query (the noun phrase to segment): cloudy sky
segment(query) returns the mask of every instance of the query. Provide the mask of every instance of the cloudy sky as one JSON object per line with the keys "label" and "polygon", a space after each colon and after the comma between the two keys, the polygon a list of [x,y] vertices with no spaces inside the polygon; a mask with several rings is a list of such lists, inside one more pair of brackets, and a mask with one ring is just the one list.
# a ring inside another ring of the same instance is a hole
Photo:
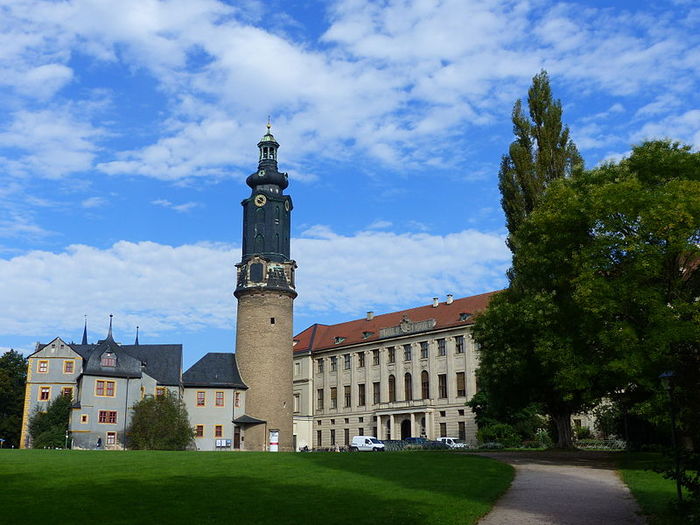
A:
{"label": "cloudy sky", "polygon": [[26,350],[55,336],[78,340],[87,314],[91,341],[105,335],[109,313],[114,313],[116,339],[130,343],[139,324],[142,342],[184,343],[187,366],[206,352],[234,349],[234,264],[240,259],[241,201],[250,192],[243,179],[257,167],[257,144],[269,115],[280,147],[280,169],[289,172],[294,203],[292,255],[299,263],[295,331],[316,322],[331,323],[428,303],[432,297],[463,296],[502,288],[509,261],[496,182],[499,160],[512,138],[510,115],[514,101],[525,96],[533,75],[543,68],[550,72],[554,93],[564,104],[564,117],[588,167],[624,156],[634,144],[651,137],[669,137],[700,147],[700,9],[695,1],[614,1],[382,0],[291,1],[155,0],[0,0],[0,347]]}

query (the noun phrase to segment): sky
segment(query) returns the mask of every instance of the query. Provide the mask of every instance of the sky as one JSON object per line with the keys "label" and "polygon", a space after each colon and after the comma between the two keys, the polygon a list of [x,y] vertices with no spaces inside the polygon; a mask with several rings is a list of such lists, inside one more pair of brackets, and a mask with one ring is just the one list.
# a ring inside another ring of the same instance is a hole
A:
{"label": "sky", "polygon": [[268,1],[179,0],[0,0],[0,351],[13,348],[29,354],[37,341],[47,342],[56,336],[79,342],[86,315],[91,343],[104,336],[112,313],[116,340],[131,344],[138,324],[141,343],[183,343],[185,367],[207,353],[235,350],[235,264],[240,260],[242,200],[251,193],[243,180],[257,168],[257,145],[269,116],[278,142],[280,170],[289,173],[292,200],[292,257],[299,263],[294,318],[295,333],[316,322],[329,324],[431,303],[432,297],[460,297],[504,288],[510,259],[497,184],[499,162],[512,140],[511,112],[515,101],[526,97],[532,77],[544,68],[564,109],[563,119],[589,168],[625,157],[633,145],[650,138],[671,138],[700,149],[700,5],[693,1],[400,0]]}

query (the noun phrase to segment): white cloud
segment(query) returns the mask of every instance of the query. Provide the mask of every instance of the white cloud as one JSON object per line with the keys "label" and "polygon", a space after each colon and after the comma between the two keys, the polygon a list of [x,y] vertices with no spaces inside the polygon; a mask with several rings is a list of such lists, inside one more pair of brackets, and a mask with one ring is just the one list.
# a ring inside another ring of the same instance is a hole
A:
{"label": "white cloud", "polygon": [[152,201],[151,200],[151,204],[162,207],[166,208],[171,209],[180,213],[188,212],[192,209],[196,207],[201,206],[201,204],[196,202],[189,202],[181,204],[175,204],[165,199],[157,199]]}
{"label": "white cloud", "polygon": [[366,227],[367,230],[379,230],[386,229],[392,226],[393,223],[389,221],[383,220],[375,220]]}
{"label": "white cloud", "polygon": [[94,196],[83,200],[80,205],[84,208],[95,208],[101,206],[106,202],[103,198]]}
{"label": "white cloud", "polygon": [[[0,296],[12,299],[0,302],[0,333],[38,337],[64,333],[79,333],[85,313],[92,320],[103,319],[109,313],[115,313],[115,328],[122,333],[130,333],[137,324],[152,333],[213,328],[231,329],[234,323],[235,301],[231,293],[235,283],[234,263],[240,259],[240,248],[219,244],[171,246],[148,242],[136,243],[121,241],[106,249],[74,244],[61,253],[33,251],[0,262]],[[416,233],[361,232],[346,236],[336,234],[326,226],[308,229],[302,238],[293,240],[293,256],[299,264],[297,283],[299,294],[295,308],[306,315],[353,314],[370,309],[387,312],[398,305],[410,305],[450,292],[460,296],[502,287],[509,256],[502,236],[470,230],[441,236]]]}
{"label": "white cloud", "polygon": [[670,115],[663,119],[657,122],[650,122],[646,124],[637,132],[632,135],[631,141],[636,143],[649,139],[658,139],[669,138],[673,140],[678,140],[691,145],[696,149],[700,149],[700,109],[693,109],[680,114]]}

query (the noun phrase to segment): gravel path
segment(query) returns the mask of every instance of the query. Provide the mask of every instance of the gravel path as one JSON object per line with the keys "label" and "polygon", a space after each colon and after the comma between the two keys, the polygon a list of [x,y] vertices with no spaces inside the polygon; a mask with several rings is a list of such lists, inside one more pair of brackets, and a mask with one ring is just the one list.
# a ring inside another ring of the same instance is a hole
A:
{"label": "gravel path", "polygon": [[493,510],[480,521],[478,525],[519,525],[542,524],[573,525],[637,525],[645,523],[638,507],[629,490],[615,473],[614,461],[609,454],[580,452],[526,453],[489,453],[479,454],[510,463],[516,468],[516,476],[509,490],[496,504]]}

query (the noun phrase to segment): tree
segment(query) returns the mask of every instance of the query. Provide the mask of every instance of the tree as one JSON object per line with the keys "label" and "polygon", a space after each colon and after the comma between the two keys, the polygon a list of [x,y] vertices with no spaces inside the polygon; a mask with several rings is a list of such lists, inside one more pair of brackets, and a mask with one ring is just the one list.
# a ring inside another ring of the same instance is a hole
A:
{"label": "tree", "polygon": [[583,169],[583,162],[574,143],[570,138],[568,126],[562,124],[562,112],[561,101],[553,100],[547,72],[543,70],[535,76],[528,92],[528,101],[529,119],[525,114],[520,100],[516,101],[512,114],[513,132],[516,138],[510,145],[509,153],[503,156],[499,176],[499,186],[502,196],[501,202],[506,218],[506,225],[510,235],[514,235],[522,223],[533,210],[547,187],[553,180],[569,176]]}
{"label": "tree", "polygon": [[19,447],[23,411],[27,364],[27,360],[20,353],[10,349],[0,357],[0,438],[5,439],[4,447]]}
{"label": "tree", "polygon": [[[583,389],[561,385],[563,378],[557,374],[563,355],[570,354],[582,343],[576,336],[576,328],[571,321],[572,306],[567,298],[568,284],[565,278],[556,283],[547,282],[548,273],[535,276],[522,275],[529,255],[518,250],[528,248],[534,232],[522,233],[530,217],[536,210],[546,191],[555,182],[582,172],[583,163],[576,147],[569,137],[568,127],[562,124],[562,110],[560,100],[553,100],[547,72],[543,71],[534,77],[528,96],[529,119],[524,113],[521,101],[517,101],[513,110],[513,128],[516,139],[510,146],[508,154],[503,156],[499,176],[499,187],[509,235],[507,243],[513,254],[513,266],[509,271],[510,287],[492,300],[487,312],[476,322],[475,335],[482,348],[479,373],[481,384],[489,392],[490,410],[504,420],[514,411],[524,410],[537,402],[557,424],[559,447],[572,446],[570,417],[573,412],[594,402],[591,396]],[[569,373],[565,380],[581,385],[586,382],[576,374]],[[556,265],[560,248],[546,255]],[[581,234],[580,227],[574,235]]]}
{"label": "tree", "polygon": [[48,402],[44,412],[37,406],[29,421],[28,428],[33,448],[62,448],[66,446],[67,437],[72,400],[66,396],[61,395]]}
{"label": "tree", "polygon": [[638,405],[637,412],[652,418],[667,413],[665,393],[660,391],[659,373],[673,369],[683,428],[690,435],[698,436],[700,353],[699,269],[700,256],[700,155],[680,145],[656,140],[636,147],[629,159],[551,183],[539,203],[512,238],[515,247],[511,287],[497,296],[476,323],[475,334],[482,346],[479,376],[492,398],[501,403],[539,402],[558,425],[558,446],[570,446],[570,413],[590,408],[598,399],[633,391],[637,399],[645,390],[647,401]]}
{"label": "tree", "polygon": [[190,425],[185,404],[175,395],[166,391],[164,395],[154,396],[148,396],[133,405],[132,419],[128,431],[128,448],[148,450],[185,450],[192,442],[195,433]]}

